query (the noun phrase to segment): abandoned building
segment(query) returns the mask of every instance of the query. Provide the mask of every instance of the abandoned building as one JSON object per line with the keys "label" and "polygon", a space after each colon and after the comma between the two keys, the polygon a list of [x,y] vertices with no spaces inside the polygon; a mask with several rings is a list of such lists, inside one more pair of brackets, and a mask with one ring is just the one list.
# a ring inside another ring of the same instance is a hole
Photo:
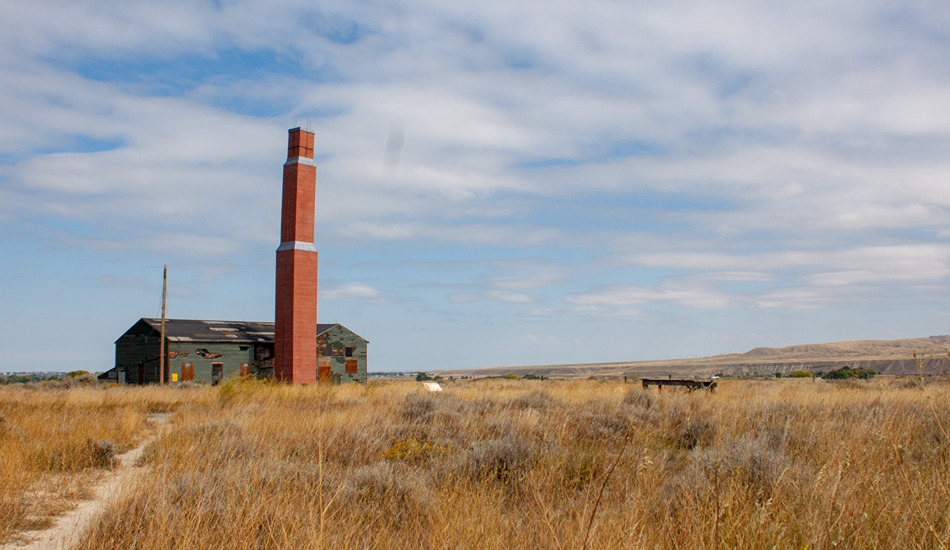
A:
{"label": "abandoned building", "polygon": [[[274,371],[274,323],[167,319],[166,323],[165,366],[165,382],[173,384],[188,381],[216,384],[232,377],[252,375],[271,377]],[[367,377],[367,340],[339,324],[317,324],[314,348],[313,378],[322,382],[365,382]],[[126,384],[143,384],[159,382],[160,319],[142,318],[126,331],[116,342],[115,367],[100,376],[101,380]]]}
{"label": "abandoned building", "polygon": [[262,375],[293,383],[367,381],[367,341],[341,324],[317,324],[317,283],[318,255],[314,242],[316,165],[314,161],[314,131],[297,127],[289,130],[287,158],[283,165],[281,227],[280,243],[276,252],[275,323],[265,323],[166,319],[164,347],[161,343],[161,319],[142,318],[116,341],[115,367],[99,377],[119,383],[143,384],[159,382],[161,353],[165,354],[163,384],[195,381],[216,384],[232,376]]}

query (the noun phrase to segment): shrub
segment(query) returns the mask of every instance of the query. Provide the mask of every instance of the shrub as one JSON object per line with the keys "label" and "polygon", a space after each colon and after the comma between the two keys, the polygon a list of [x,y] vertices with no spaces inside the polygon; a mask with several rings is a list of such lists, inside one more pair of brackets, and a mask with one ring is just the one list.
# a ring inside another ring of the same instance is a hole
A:
{"label": "shrub", "polygon": [[410,421],[417,421],[428,415],[435,409],[435,398],[430,394],[423,394],[414,393],[406,395],[404,400],[403,407],[401,414],[404,418]]}
{"label": "shrub", "polygon": [[[252,377],[240,378],[242,377],[232,377],[222,384],[220,384],[215,388],[219,399],[222,404],[229,404],[235,401],[244,401],[252,399],[254,395],[266,387],[274,384],[274,382],[269,380]],[[153,412],[168,412],[159,410]],[[182,384],[189,383],[191,382],[183,382]]]}
{"label": "shrub", "polygon": [[717,434],[717,426],[705,418],[688,418],[675,422],[672,437],[672,441],[675,446],[688,450],[691,450],[698,446],[707,446],[713,443]]}
{"label": "shrub", "polygon": [[230,418],[220,420],[211,420],[196,424],[185,426],[172,433],[169,440],[169,447],[182,446],[189,448],[202,449],[203,459],[210,465],[229,460],[253,458],[259,454],[257,449],[245,436],[243,428],[235,421]]}
{"label": "shrub", "polygon": [[570,450],[562,467],[562,482],[565,487],[576,489],[582,488],[588,484],[593,479],[601,474],[604,468],[604,457],[602,453],[598,453],[588,449],[581,450]]}
{"label": "shrub", "polygon": [[633,388],[627,392],[623,399],[623,404],[643,409],[650,409],[654,404],[656,397],[651,393],[641,388]]}
{"label": "shrub", "polygon": [[850,379],[871,378],[876,374],[874,370],[857,368],[853,369],[846,365],[840,369],[832,370],[822,376],[825,379],[830,379],[843,380]]}
{"label": "shrub", "polygon": [[757,500],[762,501],[772,498],[779,478],[789,467],[788,456],[769,448],[766,437],[740,437],[725,447],[695,449],[692,453],[692,466],[696,473],[706,478],[711,482],[725,482],[731,479],[741,487],[751,492]]}
{"label": "shrub", "polygon": [[464,453],[456,464],[456,468],[466,475],[473,481],[497,480],[507,485],[514,480],[520,479],[531,460],[532,453],[527,443],[516,435],[509,435],[501,438],[479,441],[472,444],[468,452]]}
{"label": "shrub", "polygon": [[109,440],[102,439],[95,441],[89,440],[88,444],[90,460],[91,465],[96,468],[113,468],[116,464],[116,451],[115,444]]}
{"label": "shrub", "polygon": [[341,494],[344,502],[353,502],[360,506],[365,512],[393,525],[399,525],[402,521],[412,517],[426,517],[434,497],[422,478],[402,469],[397,469],[394,463],[387,461],[381,461],[376,463],[358,468],[345,483]]}
{"label": "shrub", "polygon": [[550,406],[552,399],[547,393],[540,391],[534,391],[532,392],[514,397],[508,400],[508,405],[513,408],[520,409],[544,409]]}
{"label": "shrub", "polygon": [[618,414],[605,411],[597,411],[595,412],[588,412],[581,417],[582,423],[584,430],[582,433],[591,439],[601,439],[612,440],[621,438],[631,433],[632,426],[626,415]]}
{"label": "shrub", "polygon": [[390,460],[403,460],[413,462],[424,461],[432,457],[444,455],[448,450],[448,446],[433,445],[427,442],[420,442],[416,439],[410,439],[395,443],[383,453],[383,458]]}
{"label": "shrub", "polygon": [[802,370],[796,370],[791,372],[786,376],[789,378],[813,378],[813,374],[810,372]]}
{"label": "shrub", "polygon": [[66,389],[98,384],[98,379],[96,375],[83,371],[76,371],[60,378],[50,378],[30,383],[26,386],[31,389]]}

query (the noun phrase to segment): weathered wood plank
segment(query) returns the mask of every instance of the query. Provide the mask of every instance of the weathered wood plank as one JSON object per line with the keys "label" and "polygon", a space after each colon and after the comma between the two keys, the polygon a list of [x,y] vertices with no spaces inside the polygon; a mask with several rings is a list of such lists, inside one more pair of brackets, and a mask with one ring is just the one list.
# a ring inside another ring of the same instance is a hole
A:
{"label": "weathered wood plank", "polygon": [[677,386],[686,387],[689,392],[695,389],[707,389],[713,392],[717,386],[716,380],[700,380],[678,379],[651,379],[645,378],[641,379],[642,387],[646,389],[655,384],[661,391],[663,386]]}

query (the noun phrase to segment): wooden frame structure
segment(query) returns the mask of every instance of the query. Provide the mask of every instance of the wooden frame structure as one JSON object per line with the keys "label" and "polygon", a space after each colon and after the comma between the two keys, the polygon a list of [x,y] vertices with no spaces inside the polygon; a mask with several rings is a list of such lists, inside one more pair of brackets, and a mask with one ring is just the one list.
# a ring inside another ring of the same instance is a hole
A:
{"label": "wooden frame structure", "polygon": [[662,386],[677,386],[684,387],[689,391],[696,389],[707,389],[713,393],[718,383],[714,380],[700,380],[678,379],[641,379],[643,389],[647,389],[652,385],[658,386],[658,390],[662,390]]}

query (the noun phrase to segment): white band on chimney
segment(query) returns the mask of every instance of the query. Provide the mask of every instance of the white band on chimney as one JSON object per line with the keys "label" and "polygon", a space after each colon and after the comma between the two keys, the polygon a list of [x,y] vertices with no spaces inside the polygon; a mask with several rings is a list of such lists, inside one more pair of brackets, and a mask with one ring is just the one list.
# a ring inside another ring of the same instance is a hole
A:
{"label": "white band on chimney", "polygon": [[306,251],[317,252],[317,250],[314,243],[305,242],[299,241],[293,241],[289,242],[283,242],[278,246],[277,252],[291,250],[301,250]]}
{"label": "white band on chimney", "polygon": [[315,160],[304,157],[298,157],[300,156],[288,159],[285,163],[284,166],[296,164],[302,164],[316,167]]}

